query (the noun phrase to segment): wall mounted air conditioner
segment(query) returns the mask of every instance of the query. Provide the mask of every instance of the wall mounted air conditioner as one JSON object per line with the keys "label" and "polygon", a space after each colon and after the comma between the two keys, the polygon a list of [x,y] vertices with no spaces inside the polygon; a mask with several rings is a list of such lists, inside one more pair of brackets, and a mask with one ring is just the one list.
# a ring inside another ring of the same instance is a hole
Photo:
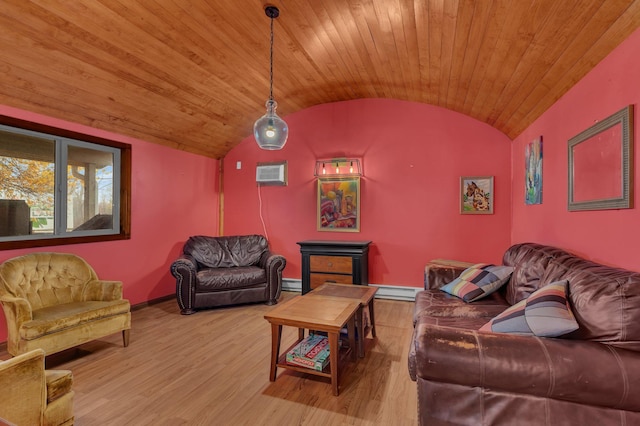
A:
{"label": "wall mounted air conditioner", "polygon": [[270,163],[258,163],[256,170],[256,181],[258,185],[274,185],[287,186],[287,161],[282,162]]}

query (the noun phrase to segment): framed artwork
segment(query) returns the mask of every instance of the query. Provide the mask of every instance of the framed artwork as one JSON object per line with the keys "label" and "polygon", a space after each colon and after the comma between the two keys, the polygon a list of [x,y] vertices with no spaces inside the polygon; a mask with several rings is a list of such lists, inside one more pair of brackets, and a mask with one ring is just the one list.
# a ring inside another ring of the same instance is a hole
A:
{"label": "framed artwork", "polygon": [[542,204],[542,161],[543,157],[542,142],[542,135],[528,144],[525,148],[525,167],[526,171],[525,176],[525,202],[527,205]]}
{"label": "framed artwork", "polygon": [[568,142],[568,211],[619,209],[633,208],[634,180],[634,158],[633,154],[634,136],[633,124],[634,120],[634,105],[629,105],[616,113],[595,124],[572,138]]}
{"label": "framed artwork", "polygon": [[473,176],[469,177],[460,177],[460,214],[493,214],[494,204],[493,186],[494,176]]}
{"label": "framed artwork", "polygon": [[318,179],[317,199],[317,230],[322,231],[345,232],[360,232],[360,177],[337,177],[335,178],[322,178]]}

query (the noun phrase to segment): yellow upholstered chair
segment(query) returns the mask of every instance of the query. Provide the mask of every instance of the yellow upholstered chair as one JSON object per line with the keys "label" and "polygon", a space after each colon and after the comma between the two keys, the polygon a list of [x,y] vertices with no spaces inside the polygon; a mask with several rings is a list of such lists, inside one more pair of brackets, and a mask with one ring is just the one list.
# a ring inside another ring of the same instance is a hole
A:
{"label": "yellow upholstered chair", "polygon": [[118,332],[122,332],[124,347],[128,346],[131,323],[130,302],[122,297],[122,282],[99,280],[91,266],[81,258],[73,254],[53,253],[43,252],[30,254],[10,259],[0,265],[0,299],[7,322],[8,332],[7,350],[10,354],[16,356],[40,347],[48,355]]}
{"label": "yellow upholstered chair", "polygon": [[72,372],[67,370],[45,370],[44,353],[40,348],[27,353],[20,355],[6,361],[0,361],[0,419],[19,426],[54,425],[72,425],[74,421],[73,409]]}

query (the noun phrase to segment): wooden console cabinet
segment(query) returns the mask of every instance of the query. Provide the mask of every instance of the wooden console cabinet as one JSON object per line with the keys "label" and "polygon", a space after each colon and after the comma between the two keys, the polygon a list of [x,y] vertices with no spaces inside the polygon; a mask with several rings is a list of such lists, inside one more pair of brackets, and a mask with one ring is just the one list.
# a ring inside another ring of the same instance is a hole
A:
{"label": "wooden console cabinet", "polygon": [[302,295],[326,282],[330,282],[346,284],[368,285],[368,252],[371,241],[341,241],[310,240],[299,242],[302,259]]}

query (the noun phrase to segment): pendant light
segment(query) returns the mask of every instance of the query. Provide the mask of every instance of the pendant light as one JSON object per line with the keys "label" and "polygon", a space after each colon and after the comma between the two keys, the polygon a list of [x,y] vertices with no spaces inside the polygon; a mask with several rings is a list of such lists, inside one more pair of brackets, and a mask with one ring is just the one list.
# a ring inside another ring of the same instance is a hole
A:
{"label": "pendant light", "polygon": [[256,141],[260,148],[267,150],[278,150],[283,148],[288,138],[288,127],[285,121],[280,118],[276,113],[277,103],[273,98],[273,48],[274,34],[273,27],[274,19],[279,16],[279,9],[274,6],[267,6],[264,13],[271,19],[270,58],[270,93],[269,98],[266,103],[266,114],[257,120],[254,125],[254,136]]}

